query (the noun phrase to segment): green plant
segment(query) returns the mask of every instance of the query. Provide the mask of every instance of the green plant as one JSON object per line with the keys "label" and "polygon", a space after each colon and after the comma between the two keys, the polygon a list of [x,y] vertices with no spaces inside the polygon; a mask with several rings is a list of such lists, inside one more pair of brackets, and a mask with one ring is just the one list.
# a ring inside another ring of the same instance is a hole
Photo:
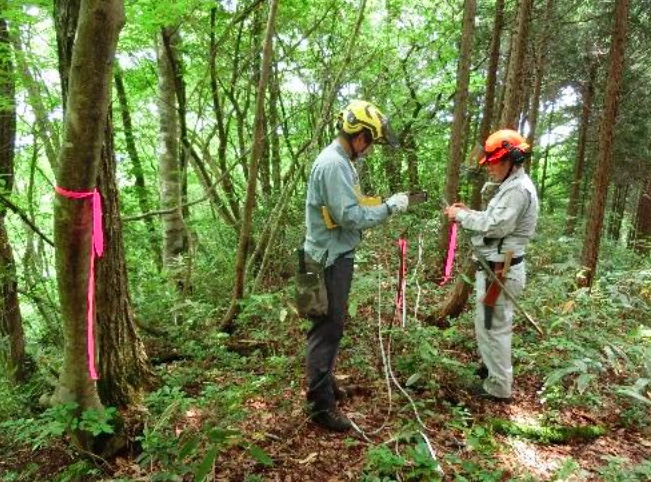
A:
{"label": "green plant", "polygon": [[651,479],[651,461],[647,460],[638,465],[631,466],[629,460],[618,457],[607,457],[608,464],[597,471],[602,476],[602,480],[606,480],[610,482],[645,482]]}
{"label": "green plant", "polygon": [[420,440],[416,445],[408,445],[405,449],[403,454],[396,454],[384,445],[372,447],[367,452],[364,472],[361,480],[367,482],[381,482],[397,480],[410,481],[418,481],[425,480],[432,481],[441,480],[440,467],[438,461],[433,458],[425,442]]}

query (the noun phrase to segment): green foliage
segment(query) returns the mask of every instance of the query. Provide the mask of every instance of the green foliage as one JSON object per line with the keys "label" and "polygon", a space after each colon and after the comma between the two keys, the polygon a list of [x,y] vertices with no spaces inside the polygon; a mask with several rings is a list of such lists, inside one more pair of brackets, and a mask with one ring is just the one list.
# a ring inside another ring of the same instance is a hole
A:
{"label": "green foliage", "polygon": [[7,432],[17,443],[29,445],[35,450],[46,445],[53,438],[60,437],[70,430],[80,430],[88,432],[95,436],[105,433],[111,435],[114,431],[113,422],[117,414],[116,408],[108,407],[101,409],[91,409],[85,410],[80,413],[78,404],[74,402],[69,402],[56,405],[46,410],[36,418],[22,418],[0,423],[0,429]]}
{"label": "green foliage", "polygon": [[373,446],[367,451],[365,468],[361,480],[365,482],[387,482],[397,480],[412,481],[429,480],[433,481],[441,480],[439,464],[431,455],[425,442],[421,441],[414,445],[409,445],[404,448],[404,454],[393,453],[386,445]]}
{"label": "green foliage", "polygon": [[651,461],[647,460],[636,466],[631,466],[630,461],[617,457],[608,457],[608,464],[598,471],[602,478],[610,482],[641,482],[651,480]]}
{"label": "green foliage", "polygon": [[562,443],[566,444],[576,439],[583,440],[591,440],[606,434],[606,429],[602,426],[528,426],[515,423],[507,420],[493,419],[489,423],[495,431],[504,435],[519,437],[545,444],[554,443]]}

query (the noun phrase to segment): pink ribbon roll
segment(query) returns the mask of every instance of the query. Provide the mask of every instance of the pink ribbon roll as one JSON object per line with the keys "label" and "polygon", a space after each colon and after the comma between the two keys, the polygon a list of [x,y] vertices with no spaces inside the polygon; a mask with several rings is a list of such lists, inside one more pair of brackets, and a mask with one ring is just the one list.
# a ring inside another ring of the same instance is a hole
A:
{"label": "pink ribbon roll", "polygon": [[397,293],[396,298],[396,313],[399,314],[401,310],[403,303],[403,299],[406,286],[406,262],[407,242],[406,238],[402,237],[398,241],[398,245],[400,256],[399,281]]}
{"label": "pink ribbon roll", "polygon": [[91,246],[89,276],[87,294],[87,353],[89,373],[92,380],[98,380],[98,376],[95,364],[94,316],[95,312],[95,276],[94,271],[95,257],[102,257],[104,248],[102,217],[101,197],[96,187],[92,192],[79,192],[67,190],[55,185],[55,191],[62,196],[72,199],[84,199],[91,198],[92,204],[93,222],[93,226],[91,238]]}
{"label": "pink ribbon roll", "polygon": [[457,245],[458,224],[456,222],[452,222],[450,226],[450,232],[448,249],[446,261],[444,271],[444,278],[440,284],[441,287],[450,280],[452,272],[453,266]]}

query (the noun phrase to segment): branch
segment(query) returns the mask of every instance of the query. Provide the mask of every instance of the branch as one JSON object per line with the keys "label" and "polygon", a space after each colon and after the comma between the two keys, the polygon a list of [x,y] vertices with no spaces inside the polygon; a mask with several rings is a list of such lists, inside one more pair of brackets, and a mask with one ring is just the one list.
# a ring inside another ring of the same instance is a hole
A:
{"label": "branch", "polygon": [[4,195],[5,194],[0,193],[0,202],[20,217],[41,239],[54,248],[54,243],[35,225],[33,221],[30,220],[26,213],[17,206]]}

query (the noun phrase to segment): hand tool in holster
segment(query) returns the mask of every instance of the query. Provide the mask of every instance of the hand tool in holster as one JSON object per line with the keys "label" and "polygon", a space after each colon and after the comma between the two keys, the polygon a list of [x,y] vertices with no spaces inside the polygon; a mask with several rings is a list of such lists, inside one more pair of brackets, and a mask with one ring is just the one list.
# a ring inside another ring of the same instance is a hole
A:
{"label": "hand tool in holster", "polygon": [[[484,325],[486,330],[490,330],[492,327],[492,321],[495,304],[502,290],[503,284],[509,269],[514,254],[512,250],[505,251],[505,258],[501,269],[496,269],[494,274],[495,278],[488,286],[488,281],[486,281],[488,287],[482,300],[484,307]],[[500,283],[498,284],[497,279]]]}
{"label": "hand tool in holster", "polygon": [[545,334],[536,322],[518,302],[515,298],[499,279],[490,267],[488,263],[481,254],[479,254],[475,249],[474,253],[475,257],[479,263],[486,272],[501,288],[505,294],[513,303],[516,308],[524,315],[526,320],[530,323],[541,336]]}

